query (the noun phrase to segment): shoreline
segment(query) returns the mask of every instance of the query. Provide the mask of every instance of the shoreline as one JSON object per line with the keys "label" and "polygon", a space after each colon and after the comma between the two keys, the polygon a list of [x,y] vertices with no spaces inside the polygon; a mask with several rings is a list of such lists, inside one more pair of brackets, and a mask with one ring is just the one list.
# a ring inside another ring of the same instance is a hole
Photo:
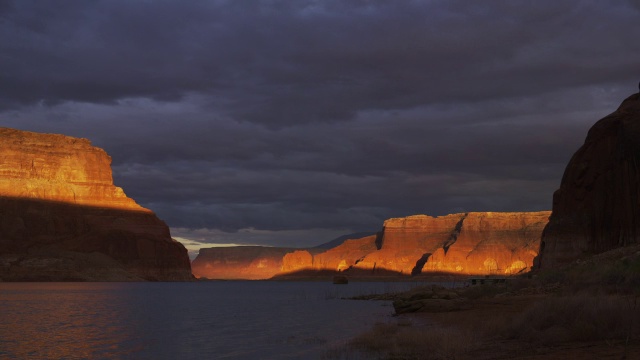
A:
{"label": "shoreline", "polygon": [[352,339],[342,349],[334,349],[330,358],[339,359],[367,358],[369,354],[380,359],[556,359],[581,358],[640,359],[640,249],[639,244],[580,259],[563,267],[545,269],[510,279],[503,283],[452,288],[424,287],[397,294],[364,295],[353,299],[393,301],[396,322],[380,324]]}

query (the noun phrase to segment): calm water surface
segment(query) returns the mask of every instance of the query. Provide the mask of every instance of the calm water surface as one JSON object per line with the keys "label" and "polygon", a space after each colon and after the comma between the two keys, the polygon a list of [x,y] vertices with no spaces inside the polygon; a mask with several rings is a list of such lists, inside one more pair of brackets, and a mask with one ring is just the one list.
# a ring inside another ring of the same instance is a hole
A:
{"label": "calm water surface", "polygon": [[417,285],[410,283],[351,283],[345,286],[322,282],[289,282],[236,281],[230,282],[164,283],[0,283],[0,359],[98,359],[102,358],[135,359],[321,359],[325,351],[368,329],[375,323],[390,320],[393,309],[388,302],[341,300],[344,296],[404,290]]}

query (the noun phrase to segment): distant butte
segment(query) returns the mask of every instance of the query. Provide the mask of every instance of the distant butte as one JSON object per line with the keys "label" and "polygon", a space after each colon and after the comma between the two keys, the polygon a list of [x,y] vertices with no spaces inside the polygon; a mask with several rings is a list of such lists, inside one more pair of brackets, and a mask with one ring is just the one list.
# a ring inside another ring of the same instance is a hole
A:
{"label": "distant butte", "polygon": [[171,238],[168,227],[149,210],[142,207],[126,196],[122,189],[113,185],[110,158],[105,151],[93,146],[88,140],[53,134],[43,134],[0,127],[0,152],[2,159],[0,166],[0,281],[67,281],[188,280],[192,279],[187,251],[181,244]]}

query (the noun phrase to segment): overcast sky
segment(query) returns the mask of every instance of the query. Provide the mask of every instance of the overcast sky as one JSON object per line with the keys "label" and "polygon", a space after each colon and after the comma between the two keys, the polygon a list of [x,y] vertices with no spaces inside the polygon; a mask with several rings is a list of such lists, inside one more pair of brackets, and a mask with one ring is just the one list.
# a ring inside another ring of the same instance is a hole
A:
{"label": "overcast sky", "polygon": [[550,209],[553,190],[557,189],[565,166],[593,123],[614,110],[625,97],[637,91],[640,78],[640,1],[184,1],[0,1],[0,125],[24,130],[59,133],[86,138],[112,155],[115,183],[140,204],[153,210],[172,228],[172,234],[186,242],[261,244],[300,247],[317,244],[349,232],[379,230],[386,218],[418,214],[440,215],[470,211],[533,211]]}

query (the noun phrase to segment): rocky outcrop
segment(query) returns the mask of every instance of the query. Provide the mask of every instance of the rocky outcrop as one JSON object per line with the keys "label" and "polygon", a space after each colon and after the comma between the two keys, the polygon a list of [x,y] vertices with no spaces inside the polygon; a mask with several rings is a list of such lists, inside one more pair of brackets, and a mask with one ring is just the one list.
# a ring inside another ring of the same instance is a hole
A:
{"label": "rocky outcrop", "polygon": [[454,289],[446,288],[440,286],[432,285],[432,286],[416,288],[406,292],[398,294],[393,296],[393,306],[397,315],[398,314],[420,312],[427,312],[431,313],[438,312],[448,312],[461,310],[468,307],[468,300],[460,296]]}
{"label": "rocky outcrop", "polygon": [[640,94],[634,94],[623,101],[615,112],[598,121],[589,131],[584,143],[573,156],[567,166],[559,189],[554,193],[552,214],[549,223],[544,231],[541,247],[540,267],[548,267],[569,262],[581,257],[640,242]]}
{"label": "rocky outcrop", "polygon": [[376,250],[376,235],[365,237],[361,239],[350,239],[331,249],[324,251],[320,248],[301,249],[273,247],[251,246],[219,247],[202,249],[192,263],[193,274],[198,278],[219,279],[268,279],[278,275],[297,274],[304,273],[304,276],[312,276],[318,271],[339,272],[347,269],[360,260],[366,255]]}
{"label": "rocky outcrop", "polygon": [[2,163],[0,165],[0,196],[21,199],[44,200],[68,204],[138,211],[150,213],[125,195],[122,189],[113,185],[111,167],[111,159],[103,149],[92,146],[89,140],[54,134],[42,134],[5,128],[0,128]]}
{"label": "rocky outcrop", "polygon": [[378,250],[377,243],[380,235],[373,235],[357,239],[353,239],[347,240],[341,245],[314,256],[313,259],[313,268],[321,270],[324,269],[339,271],[344,271],[350,269],[365,259],[367,255]]}
{"label": "rocky outcrop", "polygon": [[537,255],[542,231],[547,222],[550,212],[525,212],[503,213],[496,212],[455,214],[439,217],[432,217],[421,215],[387,220],[384,225],[381,249],[368,255],[353,267],[370,269],[381,268],[406,274],[415,275],[427,273],[446,273],[472,275],[503,274],[510,275],[531,269],[534,259]]}
{"label": "rocky outcrop", "polygon": [[248,279],[253,280],[270,278],[282,272],[283,264],[283,258],[287,255],[296,253],[295,249],[287,248],[255,246],[236,246],[234,247],[224,247],[206,248],[200,249],[199,253],[192,263],[192,269],[193,273],[197,278],[218,279]]}
{"label": "rocky outcrop", "polygon": [[149,210],[142,207],[126,196],[122,189],[113,185],[110,163],[111,159],[103,150],[92,146],[88,140],[53,134],[44,134],[0,128],[0,152],[2,159],[0,166],[0,278],[6,281],[25,280],[57,281],[62,280],[187,280],[192,279],[186,248],[171,238],[168,227]]}
{"label": "rocky outcrop", "polygon": [[[247,274],[258,275],[262,278],[277,275],[281,276],[299,274],[307,277],[315,274],[342,273],[359,276],[404,275],[434,274],[438,273],[472,275],[485,275],[492,274],[511,275],[530,270],[538,253],[542,231],[551,212],[497,213],[465,213],[436,217],[421,215],[386,220],[382,232],[362,238],[346,240],[340,245],[326,251],[315,253],[309,249],[284,249],[268,248],[272,257],[268,259],[262,254],[255,254],[253,249],[244,247],[203,249],[193,264],[195,275],[212,278],[229,278],[233,276],[247,278]],[[200,270],[205,263],[210,267],[206,270]],[[263,264],[262,270],[257,270],[259,262]],[[280,263],[278,257],[282,253]]]}
{"label": "rocky outcrop", "polygon": [[484,275],[489,274],[501,274],[510,275],[530,270],[538,253],[542,230],[548,221],[550,211],[536,212],[501,213],[490,212],[486,213],[469,213],[465,218],[458,231],[454,241],[436,250],[430,257],[423,268],[423,272],[428,271],[441,271],[457,273]]}
{"label": "rocky outcrop", "polygon": [[408,275],[421,273],[421,268],[418,263],[424,265],[430,255],[439,249],[454,241],[460,226],[467,214],[454,214],[440,217],[433,217],[425,215],[416,215],[403,218],[393,218],[385,221],[383,227],[380,250],[369,254],[356,265],[361,269],[383,269]]}

